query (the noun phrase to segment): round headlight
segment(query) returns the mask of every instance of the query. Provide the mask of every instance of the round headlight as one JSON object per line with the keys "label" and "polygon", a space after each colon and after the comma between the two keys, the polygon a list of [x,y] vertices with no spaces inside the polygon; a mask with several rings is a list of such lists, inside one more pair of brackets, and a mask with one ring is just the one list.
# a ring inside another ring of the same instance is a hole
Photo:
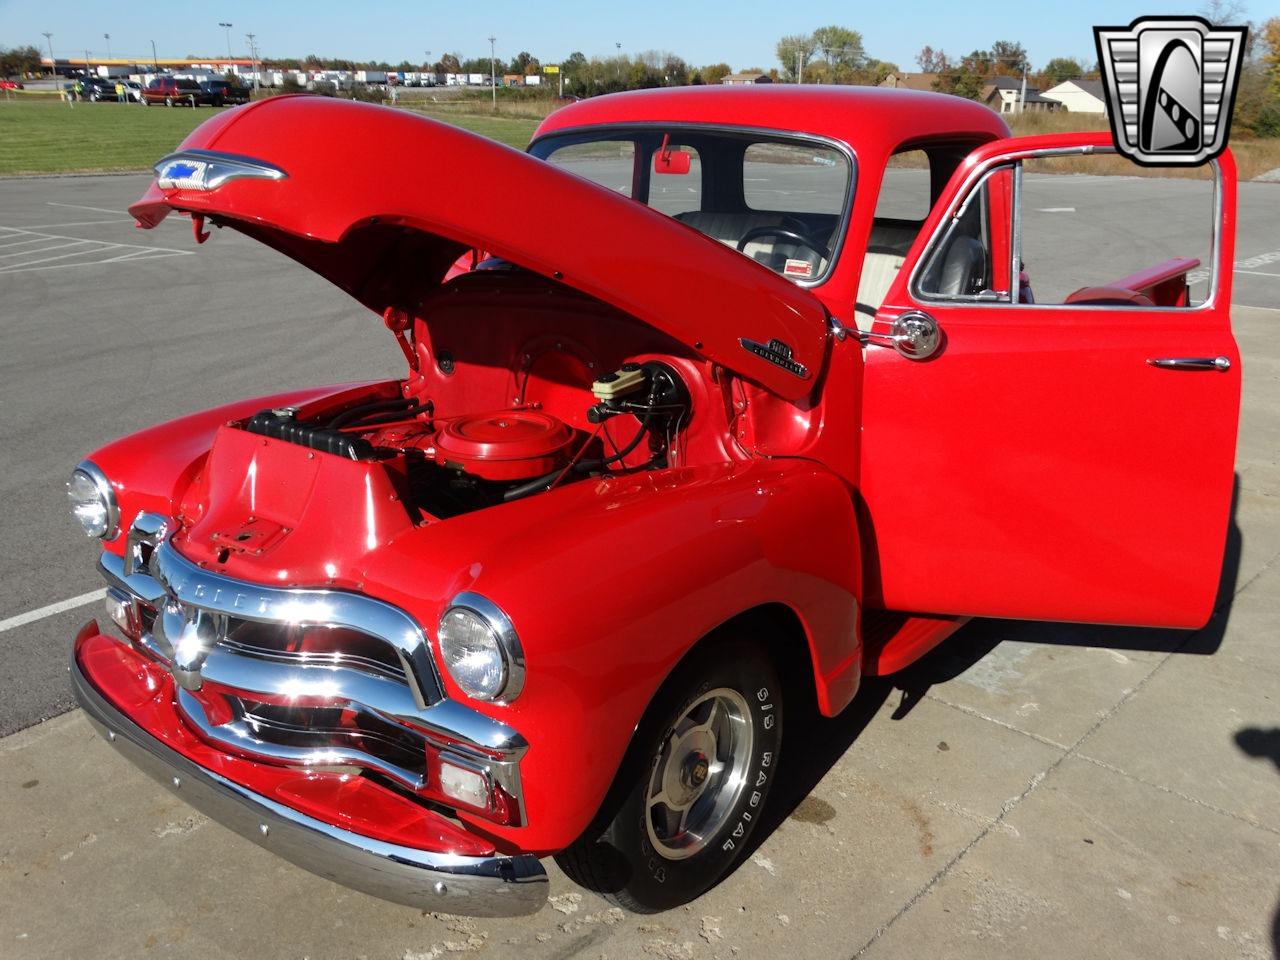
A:
{"label": "round headlight", "polygon": [[84,461],[74,470],[66,485],[67,492],[73,515],[89,537],[107,540],[114,539],[119,531],[119,511],[115,495],[107,478],[98,467],[90,462]]}
{"label": "round headlight", "polygon": [[518,639],[509,620],[491,601],[474,594],[461,594],[444,614],[439,625],[438,637],[441,656],[445,667],[451,677],[468,696],[487,701],[513,699],[523,686],[524,662]]}

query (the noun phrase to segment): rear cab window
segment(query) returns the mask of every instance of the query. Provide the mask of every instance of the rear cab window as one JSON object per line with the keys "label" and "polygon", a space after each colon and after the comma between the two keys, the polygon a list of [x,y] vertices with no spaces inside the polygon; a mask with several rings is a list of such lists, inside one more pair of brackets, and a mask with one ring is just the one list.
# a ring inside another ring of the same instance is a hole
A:
{"label": "rear cab window", "polygon": [[822,140],[709,128],[648,126],[631,130],[578,130],[542,138],[530,147],[532,155],[652,207],[800,284],[815,284],[827,278],[844,233],[855,177],[853,158],[844,148]]}

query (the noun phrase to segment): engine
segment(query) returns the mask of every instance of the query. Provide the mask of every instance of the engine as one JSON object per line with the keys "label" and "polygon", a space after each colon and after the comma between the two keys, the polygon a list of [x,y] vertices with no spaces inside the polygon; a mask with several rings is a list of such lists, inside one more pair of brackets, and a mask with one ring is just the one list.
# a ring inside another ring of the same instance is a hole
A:
{"label": "engine", "polygon": [[375,399],[317,412],[286,408],[260,411],[242,425],[247,431],[350,459],[383,461],[407,491],[406,502],[423,514],[422,519],[445,518],[539,493],[583,478],[669,466],[674,440],[690,417],[690,394],[676,370],[663,362],[629,363],[597,379],[583,396],[577,427],[534,402],[481,412],[438,411],[433,400],[409,396]]}

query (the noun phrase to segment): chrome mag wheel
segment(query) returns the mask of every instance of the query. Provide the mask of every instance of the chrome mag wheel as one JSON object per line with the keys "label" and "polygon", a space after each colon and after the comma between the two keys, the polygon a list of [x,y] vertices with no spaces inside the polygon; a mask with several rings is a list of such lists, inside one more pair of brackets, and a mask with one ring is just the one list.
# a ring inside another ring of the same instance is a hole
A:
{"label": "chrome mag wheel", "polygon": [[698,697],[681,713],[660,748],[649,779],[645,821],[649,841],[661,856],[676,861],[699,853],[727,822],[746,786],[753,755],[752,713],[746,699],[736,690],[721,686]]}

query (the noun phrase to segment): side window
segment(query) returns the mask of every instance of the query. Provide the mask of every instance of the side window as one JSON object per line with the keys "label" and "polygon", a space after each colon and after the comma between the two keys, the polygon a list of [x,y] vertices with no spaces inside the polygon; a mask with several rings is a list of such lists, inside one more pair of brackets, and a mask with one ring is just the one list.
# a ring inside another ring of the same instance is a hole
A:
{"label": "side window", "polygon": [[1194,307],[1207,298],[1213,223],[1214,184],[1212,167],[1179,169],[1174,176],[1141,176],[1130,162],[1112,154],[1074,155],[1035,159],[994,170],[972,190],[955,215],[944,220],[919,273],[915,291],[925,299],[972,300],[1005,303],[1143,308]]}
{"label": "side window", "polygon": [[867,329],[903,266],[907,254],[931,208],[933,176],[929,154],[920,149],[908,149],[894,154],[888,162],[878,196],[872,227],[863,261],[855,303],[855,318],[860,327]]}
{"label": "side window", "polygon": [[917,229],[927,216],[932,206],[930,160],[928,154],[918,148],[895,153],[889,160],[878,198],[874,216],[877,225],[886,221],[897,221],[916,224]]}
{"label": "side window", "polygon": [[1187,168],[1176,171],[1156,170],[1157,176],[1136,176],[1137,166],[1110,154],[1027,161],[1016,197],[1020,211],[1019,240],[1022,267],[1037,304],[1085,304],[1142,307],[1189,307],[1205,302],[1212,243],[1214,182],[1212,167]]}
{"label": "side window", "polygon": [[630,140],[596,141],[567,145],[558,149],[547,158],[548,162],[569,172],[597,183],[628,197],[632,195],[634,176],[635,143]]}
{"label": "side window", "polygon": [[1014,168],[1002,167],[989,172],[967,196],[953,215],[944,220],[924,262],[917,288],[922,295],[935,299],[994,301],[1009,301],[1009,280],[1011,261],[1011,227],[1010,204],[1015,176]]}

